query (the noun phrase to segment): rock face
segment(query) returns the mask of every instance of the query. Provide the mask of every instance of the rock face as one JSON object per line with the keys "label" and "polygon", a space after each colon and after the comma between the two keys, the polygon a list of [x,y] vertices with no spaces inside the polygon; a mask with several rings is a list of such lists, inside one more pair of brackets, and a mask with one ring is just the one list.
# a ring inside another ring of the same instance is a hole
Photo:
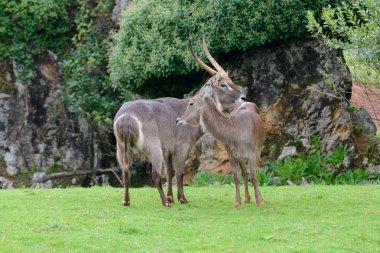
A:
{"label": "rock face", "polygon": [[[267,134],[263,160],[270,158],[276,160],[285,146],[297,146],[297,151],[301,152],[310,149],[310,139],[314,136],[319,136],[324,149],[328,151],[343,143],[347,144],[352,152],[346,163],[355,166],[361,165],[365,160],[375,168],[380,164],[380,143],[369,144],[366,134],[376,133],[376,128],[366,111],[352,111],[344,99],[350,99],[351,79],[340,52],[327,50],[321,43],[315,40],[285,42],[224,55],[218,60],[229,72],[232,79],[236,84],[247,87],[247,97],[259,106],[264,120]],[[36,185],[37,180],[46,174],[68,170],[108,168],[116,166],[116,157],[112,154],[107,160],[105,155],[114,153],[115,146],[107,140],[114,138],[112,133],[105,133],[85,120],[70,114],[60,99],[62,88],[62,78],[56,57],[52,52],[46,51],[34,59],[35,67],[31,73],[30,81],[24,82],[18,76],[17,67],[0,63],[0,152],[0,188],[7,188]],[[231,170],[225,148],[206,133],[193,149],[186,163],[185,182],[189,183],[197,171],[205,171],[229,173]],[[132,180],[140,185],[148,184],[151,180],[150,167],[147,163],[141,163],[131,168]],[[85,178],[69,178],[65,181],[56,180],[44,183],[45,187],[76,184],[90,184],[94,181],[106,183],[108,176],[92,177]]]}
{"label": "rock face", "polygon": [[[359,135],[376,133],[376,127],[365,110],[357,111],[351,111],[346,101],[350,99],[352,83],[349,71],[344,63],[341,52],[327,49],[323,44],[316,40],[301,40],[297,41],[289,41],[258,48],[253,48],[245,52],[230,53],[223,56],[220,60],[225,69],[229,71],[231,78],[236,84],[246,86],[248,90],[247,98],[254,102],[260,107],[261,115],[265,122],[267,134],[266,150],[275,144],[276,150],[272,159],[276,159],[283,148],[289,141],[300,140],[305,150],[310,146],[309,141],[314,135],[320,137],[324,150],[329,151],[343,143],[347,143],[352,150],[359,151],[360,147],[355,142]],[[190,174],[195,174],[191,166],[200,164],[199,170],[210,170],[227,172],[231,171],[225,151],[222,147],[209,138],[203,138],[196,146],[189,158],[187,170]],[[361,160],[364,156],[356,156],[351,159]]]}
{"label": "rock face", "polygon": [[88,168],[99,168],[103,161],[103,151],[100,147],[100,140],[107,140],[98,129],[90,125],[83,119],[72,116],[61,102],[60,95],[62,88],[62,76],[58,66],[56,57],[51,51],[47,51],[34,58],[35,68],[31,73],[30,81],[22,81],[18,78],[17,67],[2,66],[5,73],[4,77],[0,76],[3,88],[6,83],[7,89],[0,89],[0,176],[6,177],[14,182],[16,186],[31,186],[31,180],[41,173]]}
{"label": "rock face", "polygon": [[298,154],[296,149],[297,148],[293,146],[287,147],[289,146],[285,146],[282,151],[279,157],[278,156],[278,160],[284,159],[284,158],[288,157],[292,157],[297,155]]}

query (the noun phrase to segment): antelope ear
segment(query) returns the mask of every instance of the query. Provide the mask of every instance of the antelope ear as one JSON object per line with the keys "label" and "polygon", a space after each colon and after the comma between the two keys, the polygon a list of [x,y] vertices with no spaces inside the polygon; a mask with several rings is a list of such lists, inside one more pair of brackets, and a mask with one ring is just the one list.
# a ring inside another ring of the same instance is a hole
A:
{"label": "antelope ear", "polygon": [[220,76],[219,73],[217,73],[212,77],[211,77],[207,83],[208,83],[213,86],[217,86],[219,81]]}
{"label": "antelope ear", "polygon": [[202,97],[202,99],[206,99],[204,98],[211,96],[212,92],[212,84],[208,83],[207,82],[203,88]]}

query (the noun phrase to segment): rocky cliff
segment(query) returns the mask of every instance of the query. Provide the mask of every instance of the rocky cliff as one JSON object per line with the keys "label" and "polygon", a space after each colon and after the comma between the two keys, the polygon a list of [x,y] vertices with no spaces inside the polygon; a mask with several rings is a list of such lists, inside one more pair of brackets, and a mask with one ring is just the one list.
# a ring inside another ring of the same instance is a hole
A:
{"label": "rocky cliff", "polygon": [[[1,65],[2,70],[0,96],[0,174],[3,187],[11,187],[30,186],[46,173],[69,170],[73,171],[85,168],[101,168],[108,144],[101,129],[87,123],[85,119],[74,116],[69,113],[62,102],[60,96],[63,91],[62,76],[55,54],[50,51],[46,51],[34,58],[34,68],[30,73],[28,78],[19,78],[17,70],[17,66]],[[70,178],[68,182],[55,182],[55,186],[80,183]],[[48,181],[45,186],[52,187],[52,182]]]}
{"label": "rocky cliff", "polygon": [[[372,135],[376,133],[376,127],[366,111],[353,109],[348,102],[351,96],[352,81],[341,52],[329,49],[317,40],[299,40],[293,41],[279,42],[271,45],[251,49],[245,52],[234,52],[221,56],[220,62],[226,67],[235,83],[247,88],[247,98],[259,106],[266,126],[267,136],[263,159],[277,159],[285,146],[294,146],[298,152],[307,151],[310,146],[310,141],[313,136],[319,137],[324,149],[328,152],[344,143],[349,145],[351,156],[347,158],[351,166],[359,166],[367,156],[375,162],[379,162],[380,152],[380,146],[375,144],[371,147],[363,145],[368,134]],[[196,145],[191,154],[187,163],[188,181],[195,172],[194,168],[198,166],[198,171],[230,172],[231,170],[225,149],[210,136],[206,134]],[[269,149],[273,150],[269,155]]]}
{"label": "rocky cliff", "polygon": [[[319,136],[324,149],[328,151],[343,143],[349,144],[351,154],[349,158],[351,166],[360,165],[365,159],[380,163],[380,145],[367,142],[367,134],[374,134],[376,129],[367,112],[362,110],[353,110],[346,101],[350,99],[352,82],[340,51],[329,50],[317,40],[298,40],[281,42],[263,47],[253,48],[244,52],[234,52],[220,56],[219,61],[229,72],[234,83],[247,88],[248,99],[258,104],[266,124],[267,136],[263,159],[276,159],[285,146],[294,146],[298,152],[307,150],[310,146],[310,139],[314,136]],[[0,92],[0,187],[7,188],[32,185],[44,175],[60,171],[107,168],[115,166],[114,147],[109,140],[113,138],[112,133],[90,124],[84,119],[70,114],[60,98],[63,89],[62,82],[63,78],[54,53],[47,51],[34,58],[34,68],[28,81],[23,81],[18,75],[16,66],[1,64]],[[224,148],[206,133],[194,147],[186,164],[187,175],[184,180],[188,182],[197,171],[208,171],[229,173],[231,169]],[[83,176],[45,183],[45,186],[53,186],[77,184],[90,184],[95,180],[107,181],[108,176],[95,177],[91,176],[87,178]],[[132,169],[133,181],[138,181],[138,177],[145,183],[149,181],[149,166],[141,166]]]}

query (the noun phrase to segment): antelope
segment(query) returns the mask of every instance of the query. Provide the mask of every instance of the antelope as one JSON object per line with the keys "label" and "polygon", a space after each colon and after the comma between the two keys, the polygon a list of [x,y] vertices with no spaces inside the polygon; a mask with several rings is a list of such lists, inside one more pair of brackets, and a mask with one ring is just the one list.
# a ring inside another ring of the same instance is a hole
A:
{"label": "antelope", "polygon": [[[117,154],[117,159],[122,170],[122,178],[125,190],[122,203],[125,205],[130,205],[129,187],[130,183],[130,173],[129,169],[132,164],[133,156],[140,153],[152,163],[152,177],[155,185],[158,190],[163,207],[169,207],[173,201],[172,180],[175,174],[177,180],[178,194],[178,201],[181,203],[187,203],[183,189],[183,178],[185,161],[191,148],[194,144],[203,134],[199,126],[192,126],[188,125],[181,128],[176,127],[175,121],[185,110],[189,100],[166,97],[157,99],[141,99],[124,103],[115,115],[113,125],[113,129],[116,140]],[[228,110],[229,106],[237,101],[244,101],[245,98],[229,77],[227,73],[216,61],[210,54],[204,36],[203,39],[203,49],[207,57],[215,69],[210,67],[197,57],[192,48],[191,40],[189,46],[190,52],[197,65],[212,75],[218,74],[219,78],[213,87],[213,94],[219,110]],[[167,196],[163,193],[161,175],[163,163],[167,172],[167,181],[168,185]]]}
{"label": "antelope", "polygon": [[240,182],[238,170],[238,165],[240,165],[243,175],[245,190],[245,203],[249,203],[250,199],[247,176],[245,165],[247,159],[251,174],[251,180],[254,187],[255,199],[258,206],[262,206],[263,202],[258,186],[256,171],[261,152],[265,139],[264,125],[258,113],[258,109],[255,103],[241,102],[232,105],[229,115],[225,115],[218,110],[218,102],[215,97],[212,97],[213,87],[219,81],[219,74],[217,73],[203,86],[200,92],[188,101],[188,105],[186,110],[176,121],[177,125],[189,126],[187,125],[197,126],[201,125],[204,128],[216,139],[223,143],[228,151],[230,161],[233,173],[236,191],[236,198],[235,207],[237,208],[241,206],[240,189]]}

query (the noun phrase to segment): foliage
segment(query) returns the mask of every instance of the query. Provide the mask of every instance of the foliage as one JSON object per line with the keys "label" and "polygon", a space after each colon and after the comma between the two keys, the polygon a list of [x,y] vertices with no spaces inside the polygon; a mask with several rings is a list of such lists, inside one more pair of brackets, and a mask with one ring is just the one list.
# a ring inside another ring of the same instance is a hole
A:
{"label": "foliage", "polygon": [[235,190],[234,186],[214,186],[210,187],[185,187],[189,204],[183,205],[176,203],[169,209],[161,206],[157,190],[153,188],[132,188],[130,192],[132,201],[130,207],[121,206],[123,189],[107,187],[56,189],[17,189],[10,191],[0,191],[0,224],[0,240],[2,252],[153,252],[342,252],[378,252],[380,234],[379,203],[380,188],[376,186],[321,186],[299,187],[262,187],[260,191],[266,201],[261,209],[253,203],[242,205],[240,209],[234,209]]}
{"label": "foliage", "polygon": [[95,5],[89,12],[90,6],[88,1],[82,1],[76,21],[76,28],[77,32],[73,38],[75,48],[63,63],[63,68],[65,75],[65,83],[66,91],[64,96],[64,100],[68,105],[70,111],[86,117],[88,120],[93,121],[102,125],[111,125],[113,116],[120,102],[117,95],[113,91],[111,87],[106,67],[107,63],[106,53],[109,40],[108,34],[112,27],[112,21],[110,20],[111,12],[114,1],[109,0],[107,1],[95,1]]}
{"label": "foliage", "polygon": [[[187,42],[190,38],[194,43],[196,53],[200,51],[200,40],[202,33],[206,35],[211,53],[226,52],[233,50],[245,50],[252,46],[256,46],[287,38],[305,37],[307,33],[305,28],[307,21],[305,16],[306,10],[311,9],[318,13],[327,2],[322,0],[314,1],[309,0],[305,1],[295,0],[283,1],[271,0],[265,1],[251,0],[247,1],[211,0],[178,1],[172,0],[162,1],[136,0],[126,12],[122,20],[120,30],[113,35],[113,43],[109,53],[109,68],[112,81],[115,88],[123,93],[136,89],[148,81],[153,79],[175,75],[185,75],[197,69],[188,51]],[[335,3],[340,1],[329,1]]]}
{"label": "foliage", "polygon": [[288,157],[282,160],[274,161],[268,161],[265,167],[259,174],[260,183],[266,185],[285,185],[290,182],[294,184],[308,183],[317,184],[358,184],[364,182],[370,182],[379,183],[378,177],[369,175],[365,169],[360,168],[353,170],[344,170],[344,163],[345,159],[349,154],[348,149],[346,145],[340,145],[329,154],[324,153],[322,150],[319,139],[313,137],[312,142],[313,147],[307,155],[301,154],[296,158],[292,158]]}
{"label": "foliage", "polygon": [[[352,76],[354,82],[364,84],[369,84],[374,85],[378,87],[380,87],[380,70],[378,70],[372,67],[367,63],[362,61],[350,53],[350,51],[345,51],[344,54],[344,58]],[[370,85],[369,88],[371,88]]]}
{"label": "foliage", "polygon": [[234,184],[234,179],[232,175],[226,174],[222,174],[216,173],[212,174],[208,172],[198,172],[195,176],[192,181],[192,186],[197,186],[199,187],[201,186],[218,185]]}
{"label": "foliage", "polygon": [[31,66],[33,57],[43,50],[49,49],[57,53],[63,52],[72,35],[72,25],[70,19],[70,14],[68,10],[72,6],[74,1],[70,0],[23,0],[19,1],[13,0],[0,0],[0,61],[7,60],[13,60],[18,66],[21,71],[20,77],[25,77],[28,70]]}
{"label": "foliage", "polygon": [[[370,176],[365,169],[361,168],[353,170],[346,170],[344,167],[345,158],[349,156],[347,145],[340,145],[329,154],[323,153],[319,138],[312,138],[312,148],[308,154],[301,154],[295,158],[288,157],[282,160],[274,161],[269,160],[263,168],[258,170],[257,175],[260,185],[264,186],[277,185],[300,184],[304,183],[313,184],[343,184],[380,183],[380,175],[375,174]],[[233,175],[217,174],[211,174],[208,172],[198,172],[194,178],[192,184],[194,186],[204,186],[226,184],[234,184]]]}
{"label": "foliage", "polygon": [[[312,12],[308,12],[308,29],[317,37],[322,37],[329,47],[344,49],[350,57],[349,61],[359,65],[359,74],[364,71],[373,76],[369,77],[379,81],[380,69],[380,28],[380,2],[376,0],[350,0],[347,2],[343,2],[342,5],[335,8],[329,6],[323,9],[322,14],[322,24],[315,18]],[[368,78],[364,73],[358,77],[363,78],[365,83]],[[366,66],[363,70],[363,65]]]}
{"label": "foliage", "polygon": [[30,69],[33,63],[33,57],[42,51],[48,49],[58,54],[63,61],[64,82],[66,89],[62,96],[68,106],[70,111],[84,116],[89,120],[108,126],[112,121],[111,119],[120,101],[111,88],[106,66],[107,62],[106,53],[109,41],[109,33],[112,28],[111,14],[114,1],[110,0],[65,0],[61,1],[51,0],[32,0],[10,1],[0,0],[0,35],[2,39],[0,43],[0,61],[7,60],[13,60],[17,65],[21,79],[30,78],[29,73],[33,73]]}

